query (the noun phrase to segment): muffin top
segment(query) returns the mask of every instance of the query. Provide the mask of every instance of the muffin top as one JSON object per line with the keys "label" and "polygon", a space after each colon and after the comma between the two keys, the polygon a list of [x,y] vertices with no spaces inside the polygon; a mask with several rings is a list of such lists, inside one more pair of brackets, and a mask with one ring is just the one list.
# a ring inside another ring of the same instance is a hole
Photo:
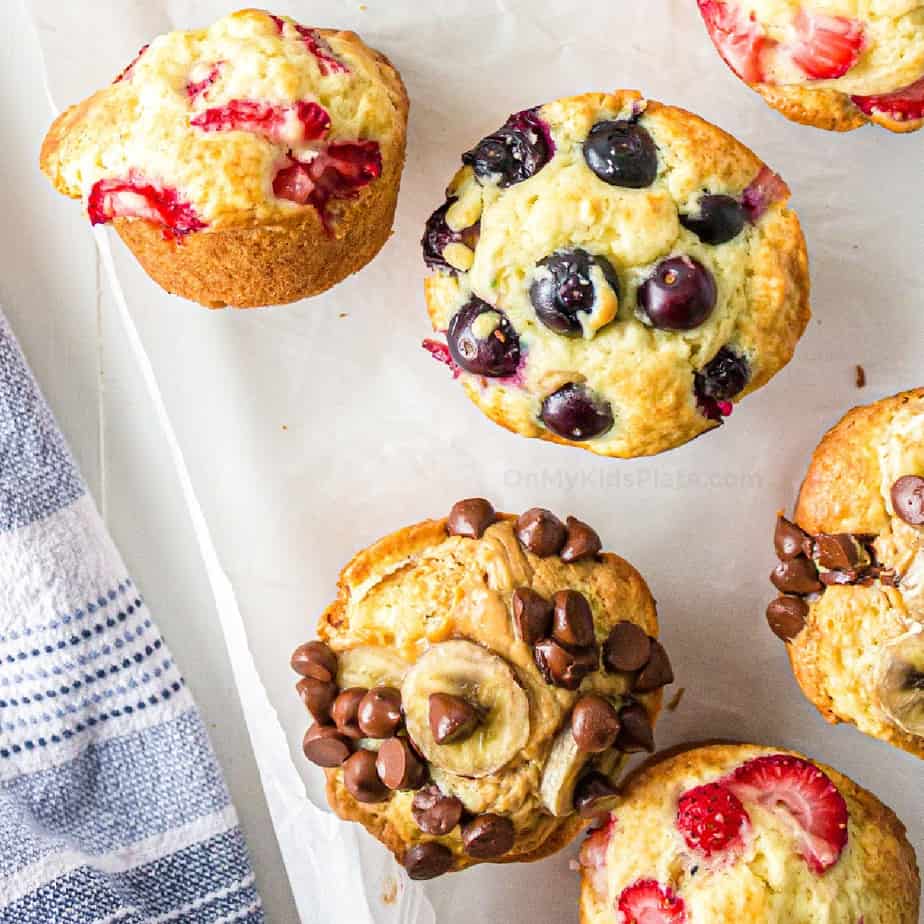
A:
{"label": "muffin top", "polygon": [[699,748],[655,760],[624,785],[620,802],[605,825],[589,837],[582,849],[582,924],[738,924],[745,921],[767,924],[916,924],[920,885],[913,851],[897,818],[872,795],[835,771],[790,752],[749,745],[726,744]]}
{"label": "muffin top", "polygon": [[198,230],[280,221],[313,208],[327,229],[336,224],[339,202],[353,197],[381,175],[383,158],[400,156],[408,103],[399,76],[382,56],[368,48],[354,33],[306,28],[288,18],[246,9],[221,18],[207,29],[175,32],[156,37],[110,85],[60,116],[44,141],[40,165],[59,191],[84,201],[94,224],[121,217],[143,218],[163,226],[166,235],[176,237]]}
{"label": "muffin top", "polygon": [[778,519],[774,545],[780,561],[771,579],[782,595],[767,610],[772,628],[789,643],[789,654],[802,688],[831,721],[852,721],[862,730],[924,757],[924,389],[917,389],[850,411],[824,438],[815,451],[798,499],[794,522]]}
{"label": "muffin top", "polygon": [[676,446],[719,424],[736,399],[762,385],[789,360],[809,317],[807,260],[798,219],[787,207],[788,187],[745,146],[692,114],[622,91],[568,98],[511,116],[506,125],[471,148],[447,191],[447,201],[430,218],[423,241],[424,259],[435,271],[425,286],[433,329],[446,336],[447,345],[428,340],[425,347],[449,364],[483,412],[511,430],[620,457],[651,454]]}
{"label": "muffin top", "polygon": [[[423,878],[484,860],[534,859],[562,847],[614,794],[613,784],[628,752],[653,749],[652,728],[664,685],[673,679],[668,657],[658,642],[655,604],[642,577],[623,559],[602,552],[595,531],[572,517],[565,523],[538,507],[518,517],[495,513],[485,500],[473,499],[457,503],[447,520],[428,521],[392,534],[356,556],[342,573],[339,596],[320,620],[318,635],[336,660],[336,682],[315,683],[301,665],[317,642],[299,648],[292,664],[304,677],[298,688],[317,723],[306,735],[305,752],[314,761],[316,736],[346,735],[348,748],[326,762],[329,800],[340,816],[360,821],[404,862],[412,876]],[[351,698],[362,721],[362,695],[385,687],[400,709],[400,722],[378,729],[350,727]],[[363,752],[378,754],[376,771],[367,773],[365,790],[358,784],[358,764],[372,762]],[[479,825],[491,827],[493,846],[480,843]]]}

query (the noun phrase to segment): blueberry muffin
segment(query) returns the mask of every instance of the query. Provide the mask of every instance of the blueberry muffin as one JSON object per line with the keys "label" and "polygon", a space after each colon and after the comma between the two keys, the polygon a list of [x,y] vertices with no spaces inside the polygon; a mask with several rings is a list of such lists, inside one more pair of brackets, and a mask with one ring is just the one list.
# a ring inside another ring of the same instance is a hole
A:
{"label": "blueberry muffin", "polygon": [[564,523],[548,510],[533,508],[518,517],[495,513],[489,502],[477,498],[457,502],[447,519],[427,521],[398,531],[356,555],[341,574],[339,595],[319,620],[318,639],[296,649],[291,666],[302,676],[297,687],[313,720],[302,742],[306,758],[326,769],[328,801],[339,817],[359,822],[390,849],[412,878],[425,879],[480,863],[535,860],[557,851],[611,804],[621,769],[629,753],[653,750],[653,725],[660,707],[662,687],[673,681],[670,661],[659,641],[655,604],[642,577],[623,559],[601,551],[600,539],[590,526],[570,516]]}
{"label": "blueberry muffin", "polygon": [[423,240],[424,260],[435,271],[426,281],[426,298],[432,326],[444,339],[423,344],[460,379],[470,398],[493,420],[516,433],[584,448],[605,456],[636,457],[671,449],[720,424],[738,399],[763,385],[789,361],[809,318],[807,257],[799,221],[786,204],[790,193],[784,182],[738,141],[688,112],[643,99],[637,92],[623,91],[568,98],[517,114],[467,152],[442,205],[429,219]]}
{"label": "blueberry muffin", "polygon": [[851,410],[824,438],[814,453],[791,521],[780,515],[775,528],[774,544],[779,563],[770,578],[780,594],[767,608],[769,626],[786,644],[793,670],[805,694],[830,722],[852,722],[862,731],[924,758],[924,389],[918,389]]}
{"label": "blueberry muffin", "polygon": [[710,37],[727,65],[737,76],[763,96],[769,104],[793,121],[829,130],[848,131],[872,122],[896,132],[912,132],[924,126],[924,2],[915,0],[697,0]]}
{"label": "blueberry muffin", "polygon": [[92,224],[111,222],[150,276],[168,291],[211,307],[250,307],[289,302],[320,293],[369,263],[390,235],[404,156],[408,100],[399,75],[384,56],[367,47],[355,33],[314,29],[259,10],[243,10],[220,19],[207,29],[172,33],[155,38],[111,85],[64,112],[53,124],[42,146],[40,166],[59,192],[83,200]]}
{"label": "blueberry muffin", "polygon": [[875,797],[839,773],[791,752],[744,744],[723,744],[689,749],[654,759],[626,782],[614,812],[582,845],[581,924],[910,924],[917,924],[920,883],[915,857],[900,820]]}

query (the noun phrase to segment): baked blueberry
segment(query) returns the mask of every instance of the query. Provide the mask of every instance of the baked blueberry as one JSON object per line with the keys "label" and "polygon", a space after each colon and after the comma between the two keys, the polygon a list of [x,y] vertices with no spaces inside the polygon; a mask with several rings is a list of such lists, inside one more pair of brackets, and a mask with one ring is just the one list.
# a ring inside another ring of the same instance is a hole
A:
{"label": "baked blueberry", "polygon": [[583,441],[602,435],[613,426],[614,418],[609,403],[601,399],[585,386],[577,383],[568,383],[547,397],[543,402],[540,417],[543,422],[553,433],[570,440]]}
{"label": "baked blueberry", "polygon": [[679,220],[682,225],[695,234],[704,244],[719,245],[732,240],[740,234],[746,222],[745,212],[739,201],[727,195],[705,195],[699,201],[699,216],[681,215]]}
{"label": "baked blueberry", "polygon": [[654,273],[639,287],[638,298],[639,307],[651,325],[662,330],[691,330],[701,325],[708,319],[715,307],[717,296],[716,284],[711,272],[696,260],[688,256],[669,258],[659,264]]}
{"label": "baked blueberry", "polygon": [[730,413],[731,408],[729,402],[745,388],[750,378],[750,369],[746,359],[726,346],[721,348],[716,355],[701,372],[696,373],[694,377],[694,390],[700,411],[709,419],[719,420]]}
{"label": "baked blueberry", "polygon": [[520,359],[519,339],[505,314],[477,297],[473,297],[451,320],[447,332],[447,341],[451,356],[459,367],[470,373],[491,377],[511,376],[516,370]]}
{"label": "baked blueberry", "polygon": [[495,132],[483,139],[462,157],[463,163],[470,165],[481,182],[496,182],[498,186],[505,188],[524,181],[534,175],[546,164],[553,154],[553,145],[546,125],[541,121],[536,110],[532,109],[511,115],[505,124]]}
{"label": "baked blueberry", "polygon": [[658,169],[658,154],[656,145],[647,130],[636,122],[624,120],[599,122],[592,128],[583,146],[584,157],[590,169],[602,180],[611,185],[632,188],[644,188],[650,186],[656,178]]}
{"label": "baked blueberry", "polygon": [[530,298],[539,320],[548,328],[565,336],[593,335],[595,331],[613,319],[618,310],[619,282],[613,267],[604,257],[590,254],[585,250],[577,248],[557,252],[541,260],[537,266],[536,278],[530,289]]}
{"label": "baked blueberry", "polygon": [[446,221],[446,214],[452,203],[451,199],[447,201],[434,212],[427,221],[423,237],[421,242],[424,262],[429,268],[437,268],[452,272],[453,268],[448,264],[443,256],[443,252],[447,245],[459,240],[459,236],[450,229]]}

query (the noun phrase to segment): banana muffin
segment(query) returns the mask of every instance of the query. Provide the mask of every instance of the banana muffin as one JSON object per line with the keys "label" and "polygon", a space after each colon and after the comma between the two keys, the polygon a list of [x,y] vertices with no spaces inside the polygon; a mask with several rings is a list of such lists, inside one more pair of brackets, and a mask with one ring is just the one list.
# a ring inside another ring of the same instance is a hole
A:
{"label": "banana muffin", "polygon": [[766,614],[772,630],[785,641],[795,675],[804,692],[829,722],[853,722],[863,733],[885,740],[924,759],[924,389],[916,389],[850,411],[824,438],[815,451],[799,495],[793,520],[778,516],[773,542],[779,562],[770,579],[781,595],[770,603]]}
{"label": "banana muffin", "polygon": [[424,261],[435,272],[426,280],[426,298],[433,329],[446,339],[425,341],[424,347],[450,368],[477,406],[492,420],[515,432],[622,458],[649,455],[675,447],[720,424],[740,398],[762,386],[789,361],[809,319],[807,256],[798,218],[787,206],[790,190],[756,155],[726,133],[686,111],[648,100],[633,90],[568,98],[516,114],[462,156],[463,165],[448,187],[446,200],[428,220],[423,240]]}
{"label": "banana muffin", "polygon": [[581,924],[869,924],[917,924],[920,883],[915,857],[900,820],[875,797],[839,773],[792,752],[744,744],[723,744],[688,749],[653,759],[624,784],[618,804],[604,824],[582,846]]}
{"label": "banana muffin", "polygon": [[339,817],[359,822],[390,849],[412,878],[425,879],[480,863],[535,860],[557,851],[612,804],[621,770],[629,753],[654,750],[653,730],[663,687],[674,680],[670,662],[659,641],[655,604],[644,580],[625,560],[601,550],[601,540],[590,526],[570,516],[564,523],[548,510],[535,507],[518,517],[495,512],[488,500],[473,498],[456,503],[447,519],[427,521],[398,531],[356,555],[341,574],[339,595],[319,620],[318,638],[297,648],[291,662],[300,677],[297,688],[314,721],[302,741],[305,757],[326,769],[328,801]]}
{"label": "banana muffin", "polygon": [[924,2],[917,0],[737,0],[697,0],[712,41],[729,68],[776,109],[793,121],[829,130],[848,131],[872,122],[896,132],[912,132],[924,126]]}
{"label": "banana muffin", "polygon": [[165,34],[154,39],[111,85],[65,111],[52,125],[41,148],[40,166],[59,192],[83,200],[92,224],[111,222],[150,276],[166,290],[210,307],[251,307],[288,302],[321,293],[371,261],[390,235],[404,157],[408,101],[400,76],[384,56],[366,46],[355,33],[316,29],[258,10],[243,10],[222,18],[206,29]]}

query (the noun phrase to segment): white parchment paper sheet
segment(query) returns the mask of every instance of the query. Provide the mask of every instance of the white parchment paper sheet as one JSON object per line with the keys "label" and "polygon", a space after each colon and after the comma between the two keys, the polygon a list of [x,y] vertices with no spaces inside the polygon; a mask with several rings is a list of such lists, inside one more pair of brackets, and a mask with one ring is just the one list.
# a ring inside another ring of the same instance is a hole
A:
{"label": "white parchment paper sheet", "polygon": [[[924,193],[921,136],[895,137],[870,129],[839,137],[792,125],[768,109],[727,72],[707,40],[693,0],[578,2],[571,0],[397,0],[278,2],[274,8],[307,24],[354,29],[392,58],[407,82],[412,102],[409,153],[394,237],[370,267],[321,298],[273,310],[211,313],[166,295],[150,282],[115,236],[99,235],[132,343],[174,451],[216,593],[263,780],[303,922],[529,921],[538,924],[576,920],[577,876],[567,868],[576,847],[538,865],[480,868],[421,886],[410,883],[380,847],[356,827],[337,823],[323,808],[321,775],[301,758],[300,741],[307,721],[286,662],[334,594],[337,571],[357,549],[397,527],[445,511],[458,497],[483,494],[508,511],[539,504],[584,518],[646,575],[658,600],[664,636],[686,696],[658,727],[660,746],[717,735],[791,746],[831,763],[876,792],[903,817],[919,855],[924,856],[923,764],[848,728],[830,728],[799,694],[781,646],[762,622],[773,558],[770,537],[775,510],[791,504],[810,452],[823,432],[850,406],[921,384],[924,331]],[[485,421],[446,372],[418,347],[427,331],[418,238],[463,150],[502,123],[509,113],[562,95],[627,86],[696,111],[748,142],[791,183],[812,256],[815,317],[792,365],[762,392],[746,400],[722,430],[655,459],[620,462],[516,437]],[[150,36],[168,29],[202,26],[233,8],[220,0],[30,0],[54,105],[64,107],[111,80]],[[860,392],[853,383],[855,364],[864,364],[870,384]]]}

